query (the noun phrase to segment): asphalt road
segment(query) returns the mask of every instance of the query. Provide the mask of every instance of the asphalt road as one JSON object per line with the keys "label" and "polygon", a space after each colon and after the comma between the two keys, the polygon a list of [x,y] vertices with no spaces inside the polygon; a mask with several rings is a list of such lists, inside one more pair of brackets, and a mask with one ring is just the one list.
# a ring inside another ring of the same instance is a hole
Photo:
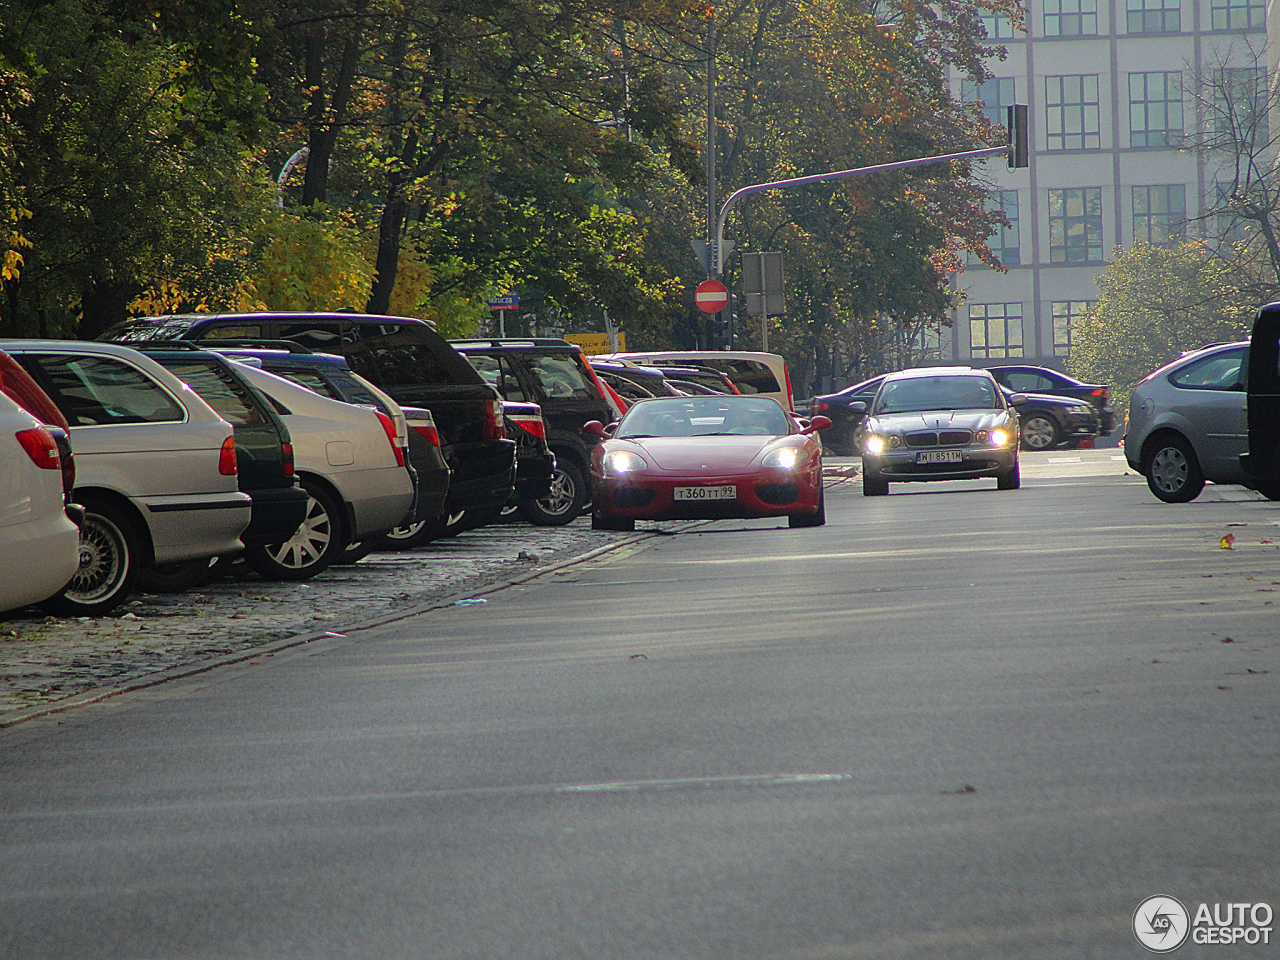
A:
{"label": "asphalt road", "polygon": [[[1212,488],[1191,505],[1162,505],[1105,450],[1026,457],[1022,490],[997,493],[992,482],[895,487],[888,498],[863,499],[855,482],[828,490],[828,525],[808,531],[760,521],[682,527],[465,604],[0,730],[0,956],[27,958],[672,958],[1124,958],[1149,956],[1131,930],[1135,908],[1153,894],[1173,895],[1189,906],[1280,901],[1279,700],[1280,507],[1237,487]],[[1185,944],[1177,958],[1274,957],[1271,946]]]}

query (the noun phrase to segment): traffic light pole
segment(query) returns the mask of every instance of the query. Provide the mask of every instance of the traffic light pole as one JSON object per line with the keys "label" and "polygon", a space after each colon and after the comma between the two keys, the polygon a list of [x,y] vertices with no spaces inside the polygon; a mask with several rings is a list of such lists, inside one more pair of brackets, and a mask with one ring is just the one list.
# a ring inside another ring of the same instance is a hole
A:
{"label": "traffic light pole", "polygon": [[[726,200],[718,215],[713,243],[709,245],[712,251],[718,251],[723,241],[724,227],[729,213],[738,200],[747,195],[767,190],[784,189],[830,180],[905,169],[918,166],[954,161],[977,159],[1008,153],[1012,149],[1012,145],[988,148],[877,165],[746,186],[732,193]],[[723,265],[713,252],[710,261],[717,276],[723,273]]]}

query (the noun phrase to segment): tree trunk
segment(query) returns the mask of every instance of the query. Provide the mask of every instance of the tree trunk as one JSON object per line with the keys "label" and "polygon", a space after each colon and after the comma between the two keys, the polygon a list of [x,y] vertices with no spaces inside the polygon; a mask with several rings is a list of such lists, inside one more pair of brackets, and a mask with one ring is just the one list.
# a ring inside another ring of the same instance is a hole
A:
{"label": "tree trunk", "polygon": [[[81,303],[82,315],[76,336],[81,339],[92,340],[111,326],[127,319],[127,305],[138,293],[136,286],[113,281],[96,283],[83,295]],[[72,331],[64,331],[68,336]]]}
{"label": "tree trunk", "polygon": [[375,275],[366,309],[369,314],[387,315],[390,311],[390,303],[396,280],[401,242],[408,204],[401,198],[389,202],[384,206],[380,220],[378,246],[375,267]]}

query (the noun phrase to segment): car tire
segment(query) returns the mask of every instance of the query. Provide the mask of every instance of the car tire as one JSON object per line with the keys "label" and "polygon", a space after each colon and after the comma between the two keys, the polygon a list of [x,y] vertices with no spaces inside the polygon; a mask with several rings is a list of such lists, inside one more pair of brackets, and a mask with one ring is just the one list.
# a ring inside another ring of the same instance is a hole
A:
{"label": "car tire", "polygon": [[43,609],[60,616],[101,616],[127,600],[132,592],[140,571],[139,537],[133,520],[122,510],[108,503],[85,503],[86,515],[80,531],[80,565],[70,582],[59,593],[42,604]]}
{"label": "car tire", "polygon": [[274,544],[249,546],[244,553],[245,559],[253,569],[266,579],[281,581],[299,581],[311,578],[329,567],[344,548],[346,539],[340,509],[333,497],[322,487],[304,478],[301,485],[308,495],[306,518],[289,540]]}
{"label": "car tire", "polygon": [[208,583],[213,579],[215,565],[220,558],[214,557],[153,566],[142,569],[139,573],[137,585],[141,591],[153,594],[167,594],[180,593]]}
{"label": "car tire", "polygon": [[1016,459],[1011,470],[997,476],[997,490],[1015,490],[1020,488],[1020,464]]}
{"label": "car tire", "polygon": [[591,523],[592,529],[628,532],[633,532],[635,528],[635,520],[631,518],[608,517],[593,511],[591,517]]}
{"label": "car tire", "polygon": [[1154,443],[1145,465],[1145,473],[1149,488],[1158,499],[1170,503],[1183,503],[1193,501],[1203,489],[1205,482],[1198,460],[1189,442],[1179,435],[1167,434]]}
{"label": "car tire", "polygon": [[553,476],[551,490],[547,497],[536,500],[525,501],[519,504],[520,513],[528,521],[536,525],[561,526],[569,523],[581,514],[589,498],[584,474],[577,464],[567,458],[557,456],[557,465]]}
{"label": "car tire", "polygon": [[1020,438],[1023,449],[1034,451],[1041,451],[1053,449],[1060,441],[1058,427],[1051,417],[1041,414],[1032,414],[1023,419],[1020,425]]}
{"label": "car tire", "polygon": [[864,473],[863,480],[863,496],[886,496],[889,492],[889,482],[883,479],[870,477]]}
{"label": "car tire", "polygon": [[381,551],[399,551],[416,549],[432,541],[436,537],[435,522],[434,519],[414,522],[394,529],[386,534],[379,536],[375,541],[375,549]]}
{"label": "car tire", "polygon": [[375,548],[375,542],[372,538],[367,540],[346,544],[336,558],[332,561],[331,565],[338,566],[349,566],[357,563],[369,555]]}
{"label": "car tire", "polygon": [[818,505],[816,510],[811,513],[792,514],[787,518],[790,528],[804,528],[821,526],[825,524],[825,490],[820,488]]}

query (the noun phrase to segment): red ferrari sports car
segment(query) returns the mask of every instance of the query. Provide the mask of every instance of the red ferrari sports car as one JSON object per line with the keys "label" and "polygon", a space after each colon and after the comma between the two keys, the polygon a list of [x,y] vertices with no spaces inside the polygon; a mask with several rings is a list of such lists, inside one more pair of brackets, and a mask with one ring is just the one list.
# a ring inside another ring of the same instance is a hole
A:
{"label": "red ferrari sports car", "polygon": [[594,529],[633,530],[636,520],[747,518],[787,516],[791,527],[819,526],[825,522],[821,445],[815,433],[831,424],[826,416],[798,422],[772,398],[748,396],[665,397],[636,401],[622,419],[608,428],[593,420],[584,428],[603,439],[593,450],[591,467],[593,496],[592,524]]}

